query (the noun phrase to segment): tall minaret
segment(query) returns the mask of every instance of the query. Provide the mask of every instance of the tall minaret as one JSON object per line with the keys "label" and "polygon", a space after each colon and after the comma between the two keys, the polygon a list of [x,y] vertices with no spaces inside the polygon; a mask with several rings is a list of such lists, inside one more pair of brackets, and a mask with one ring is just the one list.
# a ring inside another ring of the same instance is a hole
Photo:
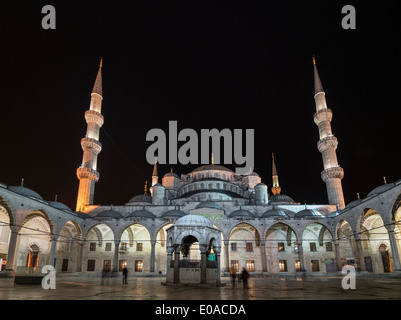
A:
{"label": "tall minaret", "polygon": [[271,189],[273,194],[273,195],[280,194],[281,190],[281,187],[279,186],[278,175],[274,159],[274,154],[272,153],[272,180],[273,185]]}
{"label": "tall minaret", "polygon": [[324,170],[321,173],[322,180],[326,183],[329,204],[336,205],[342,210],[345,206],[341,181],[344,175],[344,170],[338,165],[336,151],[338,140],[332,133],[331,127],[332,111],[327,106],[324,92],[317,69],[315,58],[313,56],[314,76],[314,81],[315,93],[314,97],[316,106],[316,112],[314,116],[314,121],[318,127],[320,139],[317,144],[318,149],[322,154]]}
{"label": "tall minaret", "polygon": [[76,211],[83,211],[85,205],[89,205],[93,204],[95,183],[99,180],[99,173],[97,170],[97,157],[103,147],[99,141],[99,131],[104,122],[104,118],[101,113],[102,98],[102,58],[94,86],[91,95],[90,109],[85,112],[85,119],[87,123],[87,129],[85,137],[81,139],[81,144],[83,151],[83,158],[81,166],[77,170],[77,176],[80,181],[77,202]]}

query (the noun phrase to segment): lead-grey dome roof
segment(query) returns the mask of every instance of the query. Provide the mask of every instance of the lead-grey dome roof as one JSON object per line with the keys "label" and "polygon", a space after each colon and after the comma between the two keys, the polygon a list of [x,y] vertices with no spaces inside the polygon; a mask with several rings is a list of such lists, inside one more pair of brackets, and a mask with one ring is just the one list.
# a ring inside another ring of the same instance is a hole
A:
{"label": "lead-grey dome roof", "polygon": [[228,168],[221,165],[210,164],[208,165],[204,165],[193,170],[192,172],[196,172],[210,170],[219,170],[223,171],[234,172]]}
{"label": "lead-grey dome roof", "polygon": [[155,218],[156,216],[154,214],[147,210],[143,209],[135,211],[131,213],[126,217],[140,217],[151,218]]}
{"label": "lead-grey dome roof", "polygon": [[375,188],[370,192],[369,192],[368,196],[369,196],[381,193],[390,189],[394,187],[395,185],[395,183],[386,183],[388,184],[384,184]]}
{"label": "lead-grey dome roof", "polygon": [[282,194],[279,194],[275,195],[269,196],[269,203],[277,203],[282,202],[291,203],[295,203],[295,201],[290,197],[286,195]]}
{"label": "lead-grey dome roof", "polygon": [[195,209],[206,208],[211,208],[221,210],[223,209],[216,203],[212,201],[203,201],[205,202],[200,202],[195,208]]}
{"label": "lead-grey dome roof", "polygon": [[240,209],[233,211],[229,216],[230,218],[237,217],[245,217],[254,218],[254,216],[250,211],[242,209]]}
{"label": "lead-grey dome roof", "polygon": [[323,217],[325,216],[318,211],[314,209],[303,209],[295,214],[295,217]]}
{"label": "lead-grey dome roof", "polygon": [[164,217],[182,217],[186,215],[187,214],[183,212],[183,211],[175,209],[171,209],[173,210],[170,210],[166,212],[161,215],[162,219]]}
{"label": "lead-grey dome roof", "polygon": [[128,203],[143,202],[148,203],[152,203],[152,197],[149,195],[138,195],[134,196],[134,197],[130,199]]}
{"label": "lead-grey dome roof", "polygon": [[111,210],[107,210],[103,211],[96,215],[97,218],[114,218],[116,219],[123,218],[122,214],[119,213],[119,212],[109,209]]}
{"label": "lead-grey dome roof", "polygon": [[177,226],[184,226],[197,227],[202,226],[213,227],[212,223],[206,218],[202,216],[195,214],[190,214],[180,218],[176,221],[174,225]]}
{"label": "lead-grey dome roof", "polygon": [[43,200],[43,198],[36,192],[30,189],[23,186],[8,186],[8,189],[15,192],[27,197],[31,197]]}
{"label": "lead-grey dome roof", "polygon": [[262,215],[263,218],[270,217],[292,217],[296,214],[295,213],[289,210],[279,208],[275,208],[267,211]]}
{"label": "lead-grey dome roof", "polygon": [[48,202],[50,206],[51,206],[58,209],[71,211],[71,209],[66,205],[57,201],[52,201]]}

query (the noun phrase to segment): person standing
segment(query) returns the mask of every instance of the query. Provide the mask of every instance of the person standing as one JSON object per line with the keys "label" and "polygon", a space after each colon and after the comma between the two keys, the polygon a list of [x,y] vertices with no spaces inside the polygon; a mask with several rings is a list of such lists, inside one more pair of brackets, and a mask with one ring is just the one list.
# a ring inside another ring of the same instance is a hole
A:
{"label": "person standing", "polygon": [[247,270],[244,268],[242,269],[241,278],[243,282],[243,287],[245,288],[249,288],[248,283],[249,274]]}
{"label": "person standing", "polygon": [[234,269],[235,268],[230,268],[229,270],[231,278],[232,278],[232,287],[235,288],[236,273]]}
{"label": "person standing", "polygon": [[123,284],[128,284],[127,282],[128,270],[126,265],[125,265],[122,270],[123,278]]}

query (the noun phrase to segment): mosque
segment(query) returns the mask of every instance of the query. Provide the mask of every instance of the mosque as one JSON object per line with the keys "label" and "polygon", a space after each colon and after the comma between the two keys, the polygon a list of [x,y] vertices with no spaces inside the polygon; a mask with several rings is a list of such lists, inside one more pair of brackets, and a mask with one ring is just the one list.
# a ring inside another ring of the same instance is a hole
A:
{"label": "mosque", "polygon": [[21,275],[38,273],[44,265],[53,265],[58,273],[69,273],[98,276],[103,272],[117,274],[126,266],[131,276],[166,276],[166,283],[218,283],[230,267],[239,273],[245,267],[252,276],[296,274],[315,275],[340,272],[344,265],[353,265],[359,272],[395,275],[401,271],[400,260],[401,236],[398,224],[401,217],[401,180],[376,187],[366,196],[345,205],[341,182],[345,171],[338,164],[336,152],[338,141],[331,129],[333,111],[327,107],[325,93],[313,58],[316,114],[312,117],[319,131],[318,150],[322,153],[323,165],[321,176],[327,187],[328,204],[300,204],[282,192],[275,160],[272,156],[272,183],[270,189],[255,171],[240,176],[228,168],[212,162],[180,175],[172,171],[160,176],[155,160],[149,192],[146,185],[144,194],[133,196],[125,205],[103,206],[94,204],[95,183],[99,180],[97,158],[102,149],[99,132],[104,120],[101,110],[103,97],[102,88],[102,65],[100,65],[91,95],[90,106],[84,115],[87,123],[87,133],[81,141],[83,160],[76,173],[79,180],[79,187],[75,211],[58,201],[47,201],[36,192],[22,185],[12,187],[0,182],[0,277],[17,277]]}

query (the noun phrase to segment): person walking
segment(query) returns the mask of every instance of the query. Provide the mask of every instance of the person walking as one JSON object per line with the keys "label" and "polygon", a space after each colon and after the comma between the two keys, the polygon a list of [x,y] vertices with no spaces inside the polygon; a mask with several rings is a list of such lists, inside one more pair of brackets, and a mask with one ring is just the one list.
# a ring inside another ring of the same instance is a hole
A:
{"label": "person walking", "polygon": [[234,269],[232,268],[229,269],[229,270],[231,278],[232,278],[232,287],[235,288],[236,273]]}
{"label": "person walking", "polygon": [[123,278],[123,284],[128,284],[127,281],[128,271],[127,266],[124,266],[122,270]]}
{"label": "person walking", "polygon": [[249,288],[248,283],[249,274],[247,270],[244,268],[243,267],[241,275],[241,279],[243,282],[243,287],[245,288]]}

